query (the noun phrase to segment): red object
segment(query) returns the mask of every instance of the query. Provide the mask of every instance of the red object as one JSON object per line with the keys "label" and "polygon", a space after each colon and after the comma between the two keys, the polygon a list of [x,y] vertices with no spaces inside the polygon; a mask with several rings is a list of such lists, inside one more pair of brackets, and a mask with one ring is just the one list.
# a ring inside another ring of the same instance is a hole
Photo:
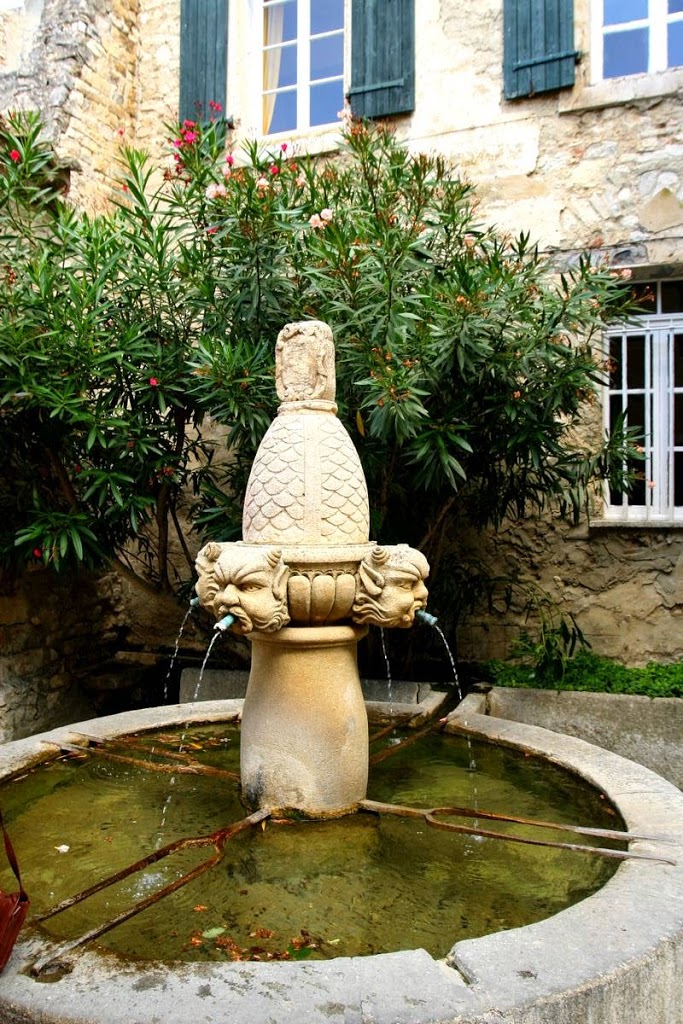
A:
{"label": "red object", "polygon": [[0,971],[3,970],[8,961],[27,913],[30,901],[28,896],[23,887],[15,854],[0,811],[0,825],[2,829],[7,857],[11,868],[17,879],[19,886],[19,891],[14,893],[7,893],[0,891]]}

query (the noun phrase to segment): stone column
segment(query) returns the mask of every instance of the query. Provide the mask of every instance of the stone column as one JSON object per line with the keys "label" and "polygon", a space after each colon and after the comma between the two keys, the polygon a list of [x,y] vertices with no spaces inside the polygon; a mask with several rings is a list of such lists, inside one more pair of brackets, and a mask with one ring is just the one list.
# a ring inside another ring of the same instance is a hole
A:
{"label": "stone column", "polygon": [[341,625],[303,628],[289,627],[273,633],[252,633],[252,667],[243,712],[241,735],[241,773],[244,796],[252,807],[271,807],[284,813],[291,810],[315,818],[339,816],[353,810],[365,795],[368,771],[368,722],[357,669],[357,642],[367,633],[367,626]]}

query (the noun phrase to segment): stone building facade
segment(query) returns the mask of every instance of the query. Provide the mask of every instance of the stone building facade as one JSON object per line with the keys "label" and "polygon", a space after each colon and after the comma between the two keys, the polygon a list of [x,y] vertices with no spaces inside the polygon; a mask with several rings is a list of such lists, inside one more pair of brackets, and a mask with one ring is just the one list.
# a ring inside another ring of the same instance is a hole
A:
{"label": "stone building facade", "polygon": [[[442,152],[476,185],[482,219],[512,233],[527,230],[561,267],[586,249],[644,281],[683,281],[683,138],[681,110],[683,59],[678,53],[683,14],[652,3],[626,24],[604,0],[475,0],[384,0],[383,4],[337,0],[343,43],[343,89],[353,88],[356,40],[352,25],[360,10],[384,9],[397,25],[412,18],[409,43],[414,61],[414,94],[394,118],[397,130],[412,148]],[[223,95],[238,132],[251,137],[262,129],[262,0],[119,0],[1,0],[0,5],[0,108],[41,108],[61,159],[71,167],[72,197],[97,209],[115,186],[118,147],[122,139],[159,155],[166,145],[166,124],[178,117],[183,21],[223,2],[226,17],[227,65]],[[549,517],[541,523],[510,523],[495,541],[495,556],[511,575],[522,574],[574,615],[595,650],[634,664],[682,657],[683,653],[683,503],[676,494],[655,507],[647,494],[641,508],[597,509],[589,522],[574,530]],[[552,88],[530,82],[525,93],[511,98],[505,69],[514,30],[532,35],[531,68],[544,65],[552,54],[535,55],[534,28],[518,29],[531,7],[550,21],[558,14],[564,25],[571,81]],[[459,656],[478,659],[506,654],[525,617],[520,603],[499,617],[473,618],[459,634]],[[333,123],[304,128],[300,125],[273,137],[314,153],[332,149],[336,133]],[[301,23],[311,12],[309,0],[287,0],[298,7]],[[667,328],[676,334],[678,306]],[[673,425],[670,449],[682,440]],[[338,38],[340,30],[333,25],[327,35]],[[667,394],[683,383],[673,379]]]}

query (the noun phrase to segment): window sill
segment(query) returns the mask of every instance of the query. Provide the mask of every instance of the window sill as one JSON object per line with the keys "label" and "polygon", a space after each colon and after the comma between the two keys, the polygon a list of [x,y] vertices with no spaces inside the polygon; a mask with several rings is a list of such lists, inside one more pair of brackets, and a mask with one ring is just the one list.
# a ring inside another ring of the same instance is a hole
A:
{"label": "window sill", "polygon": [[683,529],[683,518],[664,517],[660,518],[616,518],[604,517],[602,518],[591,519],[589,526],[590,531],[609,529],[646,529],[650,530],[665,529]]}
{"label": "window sill", "polygon": [[571,90],[560,93],[559,98],[558,111],[562,114],[629,104],[641,100],[655,99],[676,94],[683,86],[683,69],[679,68],[656,73],[627,76],[602,81],[593,85],[577,85]]}
{"label": "window sill", "polygon": [[287,144],[287,156],[297,155],[301,156],[308,155],[315,156],[335,152],[339,149],[341,142],[341,121],[333,124],[314,128],[270,134],[262,138],[262,147],[267,150],[279,149],[281,145]]}

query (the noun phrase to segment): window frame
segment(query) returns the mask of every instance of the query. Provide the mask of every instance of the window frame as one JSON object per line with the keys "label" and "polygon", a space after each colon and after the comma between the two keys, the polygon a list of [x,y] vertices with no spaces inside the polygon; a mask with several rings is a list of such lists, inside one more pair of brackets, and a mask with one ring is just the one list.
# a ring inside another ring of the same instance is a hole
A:
{"label": "window frame", "polygon": [[[645,437],[643,443],[644,504],[635,504],[627,492],[622,495],[620,504],[612,503],[608,483],[604,485],[604,501],[602,521],[605,525],[683,526],[683,505],[675,506],[674,471],[674,456],[683,453],[683,444],[675,445],[674,395],[683,395],[683,381],[676,386],[674,374],[674,337],[683,335],[683,312],[643,314],[627,324],[617,326],[604,332],[605,355],[609,359],[612,339],[645,336],[643,386],[628,388],[627,374],[628,366],[624,360],[621,380],[617,388],[608,381],[603,390],[603,423],[606,434],[610,431],[611,397],[621,395],[622,410],[626,405],[628,394],[642,394],[644,399]],[[661,309],[661,286],[665,281],[656,283],[657,309]]]}
{"label": "window frame", "polygon": [[[249,39],[247,60],[234,59],[232,63],[238,64],[243,74],[245,66],[251,68],[251,75],[245,75],[249,80],[249,88],[243,92],[242,98],[251,97],[248,107],[248,125],[260,138],[277,141],[282,138],[302,137],[328,134],[333,129],[338,129],[338,118],[320,125],[310,125],[310,39],[310,20],[311,0],[297,0],[297,4],[302,6],[307,17],[309,31],[303,36],[299,36],[299,26],[297,26],[297,43],[305,39],[306,45],[297,47],[297,82],[295,86],[272,92],[296,92],[297,123],[295,127],[277,132],[264,132],[263,127],[263,100],[264,96],[262,64],[264,45],[264,0],[249,0],[248,35]],[[339,109],[343,107],[343,99],[349,82],[350,38],[350,0],[343,0],[343,63],[341,79],[342,93]],[[339,80],[339,76],[333,76],[319,82]]]}
{"label": "window frame", "polygon": [[[675,71],[683,65],[668,65],[667,31],[670,22],[683,22],[683,12],[668,13],[668,0],[648,0],[648,12],[646,17],[622,22],[612,26],[603,26],[604,0],[591,0],[591,84],[597,84],[637,78]],[[639,26],[648,28],[648,67],[646,71],[604,77],[604,37],[617,31]]]}

